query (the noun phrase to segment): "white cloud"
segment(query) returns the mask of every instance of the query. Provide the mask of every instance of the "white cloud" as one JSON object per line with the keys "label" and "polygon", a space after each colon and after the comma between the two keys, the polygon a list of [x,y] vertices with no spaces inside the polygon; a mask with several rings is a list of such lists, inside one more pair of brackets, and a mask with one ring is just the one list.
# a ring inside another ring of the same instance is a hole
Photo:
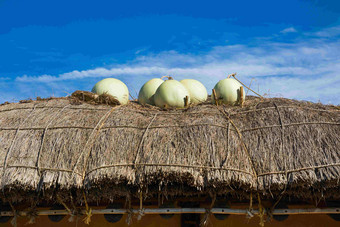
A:
{"label": "white cloud", "polygon": [[[237,72],[240,79],[249,84],[251,78],[256,78],[260,91],[289,98],[304,99],[314,101],[320,100],[326,103],[340,104],[340,41],[327,40],[323,39],[312,39],[290,43],[284,43],[268,41],[262,43],[255,47],[244,45],[236,45],[216,46],[207,52],[199,54],[189,53],[185,54],[174,51],[166,51],[140,56],[131,62],[106,68],[97,68],[89,70],[67,72],[59,75],[21,76],[16,78],[17,82],[64,83],[71,80],[80,80],[92,78],[115,77],[129,78],[134,84],[140,86],[148,79],[165,75],[172,75],[178,79],[190,77],[201,80],[210,91],[215,83],[230,73]],[[286,32],[293,29],[287,27]]]}
{"label": "white cloud", "polygon": [[288,33],[295,33],[298,31],[293,27],[289,27],[281,31],[279,32],[285,34]]}
{"label": "white cloud", "polygon": [[331,27],[325,28],[319,31],[315,32],[310,35],[313,35],[319,37],[327,38],[339,36],[340,34],[340,26],[335,26]]}
{"label": "white cloud", "polygon": [[7,81],[11,79],[10,77],[0,77],[0,81]]}

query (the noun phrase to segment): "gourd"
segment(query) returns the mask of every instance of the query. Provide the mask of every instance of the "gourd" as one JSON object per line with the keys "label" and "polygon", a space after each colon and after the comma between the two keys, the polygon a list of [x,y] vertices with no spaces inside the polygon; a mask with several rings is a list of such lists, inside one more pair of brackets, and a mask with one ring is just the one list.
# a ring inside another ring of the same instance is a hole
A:
{"label": "gourd", "polygon": [[121,81],[117,79],[113,78],[107,78],[100,81],[95,84],[92,90],[92,92],[97,94],[100,95],[105,93],[110,95],[114,97],[119,101],[121,105],[124,105],[128,103],[129,99],[129,92],[127,86]]}
{"label": "gourd", "polygon": [[200,82],[196,80],[192,79],[185,79],[180,81],[185,87],[188,90],[190,98],[190,102],[193,104],[198,104],[207,100],[208,94],[206,89],[204,85]]}
{"label": "gourd", "polygon": [[154,98],[155,105],[161,108],[166,108],[170,107],[175,108],[182,108],[186,106],[190,101],[190,96],[188,91],[183,84],[178,81],[171,78],[169,78],[169,80],[164,81],[157,89],[155,93]]}
{"label": "gourd", "polygon": [[155,105],[154,100],[154,95],[158,87],[164,82],[163,80],[158,78],[154,78],[145,83],[142,87],[139,92],[138,98],[138,102],[143,105],[147,104],[154,105]]}
{"label": "gourd", "polygon": [[[245,93],[243,92],[242,98],[241,95],[241,89],[242,85],[236,80],[232,78],[227,78],[222,80],[221,80],[216,84],[214,88],[216,95],[218,104],[225,103],[223,104],[233,105],[237,105],[241,103],[241,97],[243,103],[245,99]],[[215,97],[214,92],[211,96],[211,99],[214,104],[215,102]]]}

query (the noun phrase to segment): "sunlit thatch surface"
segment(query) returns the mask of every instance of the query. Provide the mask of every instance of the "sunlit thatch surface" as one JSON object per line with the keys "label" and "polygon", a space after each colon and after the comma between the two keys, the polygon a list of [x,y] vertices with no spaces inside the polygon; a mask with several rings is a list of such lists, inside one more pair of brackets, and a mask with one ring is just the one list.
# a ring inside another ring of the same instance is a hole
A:
{"label": "sunlit thatch surface", "polygon": [[76,102],[69,98],[53,99],[9,104],[0,106],[0,179],[3,192],[0,196],[13,197],[13,200],[27,199],[27,193],[39,194],[39,198],[53,199],[56,194],[85,189],[89,201],[110,200],[118,196],[134,195],[140,188],[145,195],[152,196],[161,193],[171,195],[189,195],[213,193],[241,197],[257,190],[264,197],[275,197],[283,193],[296,197],[311,198],[316,194],[331,198],[339,198],[340,174],[340,114],[339,107],[276,98],[264,99],[249,97],[243,107],[216,106],[208,103],[180,110],[161,110],[155,107],[143,106],[133,102],[126,106],[96,105]]}

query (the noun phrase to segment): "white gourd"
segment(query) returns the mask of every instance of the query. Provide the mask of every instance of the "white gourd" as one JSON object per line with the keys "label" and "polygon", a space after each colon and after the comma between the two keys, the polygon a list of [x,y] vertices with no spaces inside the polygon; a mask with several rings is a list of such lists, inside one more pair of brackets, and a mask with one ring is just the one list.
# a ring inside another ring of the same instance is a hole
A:
{"label": "white gourd", "polygon": [[[219,104],[224,103],[224,104],[233,105],[238,105],[240,102],[240,92],[242,85],[236,80],[232,78],[229,78],[221,80],[215,85],[214,89],[216,93],[217,99]],[[212,102],[215,103],[215,98],[213,93],[211,97]],[[245,93],[243,93],[243,98],[242,96],[243,102],[245,99]]]}
{"label": "white gourd", "polygon": [[154,78],[145,83],[142,87],[139,92],[138,98],[138,102],[141,104],[145,105],[146,104],[155,105],[154,100],[154,95],[158,87],[164,82],[163,80],[158,78]]}
{"label": "white gourd", "polygon": [[117,79],[113,78],[107,78],[100,81],[95,84],[92,90],[92,92],[97,94],[100,95],[106,93],[114,97],[119,101],[121,105],[124,105],[128,103],[129,99],[129,92],[127,86],[121,81]]}
{"label": "white gourd", "polygon": [[183,84],[176,80],[170,80],[172,79],[165,81],[157,88],[154,98],[155,105],[161,108],[169,108],[167,107],[178,108],[185,107],[185,100],[187,96],[187,102],[190,103],[190,97],[189,93]]}
{"label": "white gourd", "polygon": [[200,82],[196,80],[192,79],[185,79],[180,81],[186,88],[188,90],[190,97],[190,102],[193,104],[198,104],[203,102],[207,100],[208,94],[206,89],[204,85]]}

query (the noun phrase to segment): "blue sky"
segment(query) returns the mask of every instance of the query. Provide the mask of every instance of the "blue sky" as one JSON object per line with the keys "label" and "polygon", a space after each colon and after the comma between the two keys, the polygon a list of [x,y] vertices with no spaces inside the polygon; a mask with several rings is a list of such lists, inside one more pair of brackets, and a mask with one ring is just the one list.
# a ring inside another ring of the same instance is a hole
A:
{"label": "blue sky", "polygon": [[175,79],[192,78],[200,80],[210,91],[219,80],[234,72],[238,72],[238,78],[247,84],[252,81],[252,88],[270,97],[284,97],[340,105],[340,1],[309,1],[305,0],[267,1],[156,1],[86,1],[0,0],[0,103],[28,98],[55,96],[65,96],[76,90],[90,90],[97,81],[107,77],[114,77],[120,79],[128,85],[131,94],[135,97],[143,83],[152,78],[171,74]]}

